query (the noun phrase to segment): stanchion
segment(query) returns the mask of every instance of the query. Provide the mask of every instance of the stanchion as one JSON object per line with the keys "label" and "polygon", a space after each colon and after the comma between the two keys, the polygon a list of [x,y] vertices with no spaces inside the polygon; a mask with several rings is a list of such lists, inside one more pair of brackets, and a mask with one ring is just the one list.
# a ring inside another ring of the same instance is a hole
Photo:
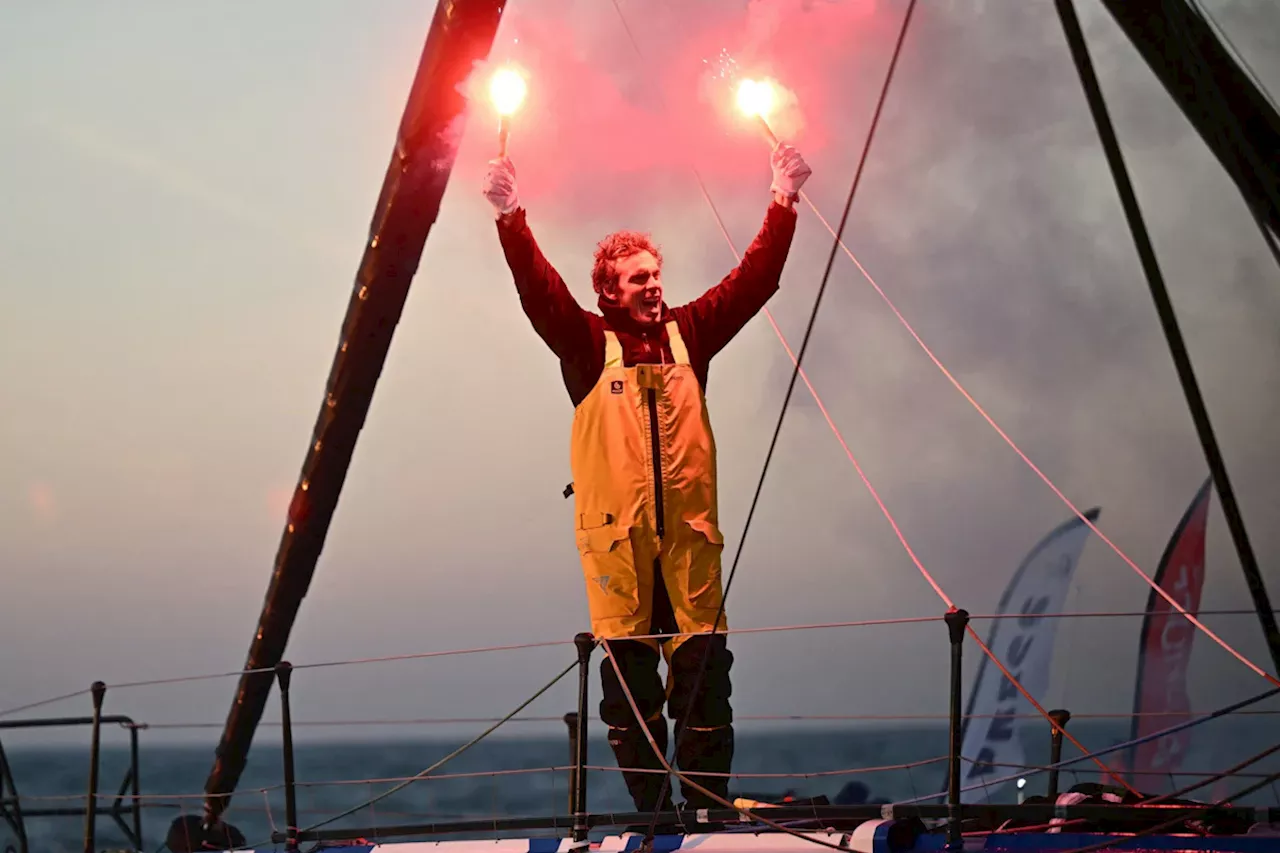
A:
{"label": "stanchion", "polygon": [[107,686],[101,681],[95,681],[91,687],[92,703],[93,707],[92,716],[90,763],[88,789],[83,846],[84,853],[93,853],[95,844],[97,801],[99,778],[101,727],[101,713]]}
{"label": "stanchion", "polygon": [[568,792],[568,806],[570,815],[575,812],[577,785],[577,745],[579,734],[579,716],[576,711],[566,713],[563,718],[568,729],[569,741],[569,769]]}
{"label": "stanchion", "polygon": [[588,716],[588,697],[590,674],[589,663],[596,641],[590,632],[576,634],[574,642],[578,653],[579,683],[576,737],[574,744],[572,787],[570,793],[573,818],[573,839],[576,844],[583,845],[587,842],[589,827],[587,819],[587,789],[586,780],[587,746],[586,723]]}
{"label": "stanchion", "polygon": [[948,824],[946,850],[960,850],[964,846],[961,831],[961,779],[960,764],[963,726],[962,697],[962,646],[965,632],[969,622],[969,613],[962,609],[952,609],[945,615],[944,620],[948,628],[950,645],[950,718],[948,786]]}
{"label": "stanchion", "polygon": [[1060,770],[1056,765],[1060,763],[1062,755],[1063,739],[1063,730],[1069,721],[1071,716],[1069,711],[1064,709],[1056,709],[1049,712],[1049,717],[1054,725],[1051,732],[1050,769],[1048,773],[1048,787],[1047,796],[1050,802],[1055,802],[1058,795]]}
{"label": "stanchion", "polygon": [[290,692],[291,664],[287,661],[281,661],[275,668],[281,699],[284,786],[287,833],[285,850],[289,853],[298,853],[298,827],[294,762],[294,754],[292,738]]}

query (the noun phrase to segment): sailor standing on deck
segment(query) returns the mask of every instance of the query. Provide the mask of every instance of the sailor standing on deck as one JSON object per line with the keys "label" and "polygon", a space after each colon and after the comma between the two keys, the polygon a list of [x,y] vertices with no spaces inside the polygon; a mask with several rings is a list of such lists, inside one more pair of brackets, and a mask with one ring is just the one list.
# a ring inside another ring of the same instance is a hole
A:
{"label": "sailor standing on deck", "polygon": [[[609,640],[623,676],[657,744],[666,752],[669,736],[662,706],[667,702],[677,731],[676,767],[706,789],[727,797],[728,777],[730,771],[734,746],[729,673],[734,658],[726,645],[724,616],[710,637],[722,600],[721,559],[723,540],[718,521],[715,444],[704,398],[709,363],[776,292],[796,227],[795,198],[811,170],[792,146],[779,145],[771,151],[772,195],[763,226],[738,265],[718,284],[687,305],[669,309],[663,300],[662,255],[647,235],[624,230],[607,236],[598,245],[591,274],[600,314],[582,309],[535,242],[518,198],[514,168],[507,157],[490,162],[482,191],[496,210],[498,235],[525,313],[540,337],[559,359],[564,382],[575,408],[571,446],[576,533],[594,636]],[[620,767],[662,770],[607,658],[602,663],[601,716],[609,728],[609,741]],[[659,803],[662,773],[623,773],[637,811],[671,810],[670,796]],[[668,693],[658,673],[659,645],[655,639],[626,640],[652,634],[677,634],[662,644],[668,658]],[[687,809],[720,806],[699,791],[683,790]],[[697,696],[692,695],[703,655],[709,656]]]}

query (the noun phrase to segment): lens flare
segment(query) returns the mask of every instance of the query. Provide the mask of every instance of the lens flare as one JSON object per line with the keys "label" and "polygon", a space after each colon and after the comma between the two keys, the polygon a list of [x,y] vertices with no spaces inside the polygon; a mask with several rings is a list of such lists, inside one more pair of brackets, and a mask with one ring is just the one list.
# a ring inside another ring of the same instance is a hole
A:
{"label": "lens flare", "polygon": [[761,118],[767,118],[775,105],[775,94],[772,87],[768,82],[745,79],[739,84],[737,94],[737,104],[740,110],[750,116],[757,116]]}
{"label": "lens flare", "polygon": [[525,97],[527,90],[526,84],[522,76],[512,68],[501,68],[495,72],[490,82],[489,93],[492,104],[500,116],[510,116],[519,108]]}

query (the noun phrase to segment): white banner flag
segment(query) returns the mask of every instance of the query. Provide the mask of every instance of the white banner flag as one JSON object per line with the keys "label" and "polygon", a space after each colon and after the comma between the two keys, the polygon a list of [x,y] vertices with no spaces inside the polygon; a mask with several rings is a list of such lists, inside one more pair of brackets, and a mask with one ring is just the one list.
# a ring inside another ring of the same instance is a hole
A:
{"label": "white banner flag", "polygon": [[[1019,614],[1018,618],[993,619],[986,642],[991,651],[1036,701],[1043,704],[1049,685],[1058,618],[1041,618],[1039,614],[1063,612],[1077,562],[1091,530],[1078,517],[1056,528],[1035,546],[1015,573],[999,603],[997,614]],[[979,654],[982,658],[969,699],[961,755],[961,788],[1015,774],[1027,762],[1019,733],[1028,722],[1043,732],[1046,742],[1051,734],[1048,722],[1014,717],[1037,711],[975,644],[966,644],[965,655]],[[1006,783],[986,785],[961,795],[964,802],[988,802]],[[1083,514],[1094,523],[1101,510],[1096,507]]]}

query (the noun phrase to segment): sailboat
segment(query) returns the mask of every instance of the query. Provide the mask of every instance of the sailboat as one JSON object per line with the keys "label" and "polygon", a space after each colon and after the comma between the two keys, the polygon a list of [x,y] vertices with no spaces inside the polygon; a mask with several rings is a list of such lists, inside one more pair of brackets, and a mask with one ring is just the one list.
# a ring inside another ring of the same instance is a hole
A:
{"label": "sailboat", "polygon": [[[293,851],[305,844],[359,842],[375,829],[300,829],[294,797],[285,648],[316,568],[371,400],[426,241],[440,210],[468,108],[463,85],[475,64],[487,58],[504,11],[505,0],[439,0],[377,202],[318,417],[288,512],[262,610],[207,781],[202,814],[176,820],[168,842],[172,850],[242,849],[244,838],[222,818],[234,795],[273,686],[279,686],[283,709],[287,825],[271,842]],[[945,805],[843,806],[729,803],[692,822],[729,824],[740,830],[651,837],[622,833],[592,841],[588,833],[654,821],[664,825],[688,819],[686,815],[589,814],[579,764],[571,813],[540,819],[493,820],[376,828],[379,839],[463,833],[559,831],[561,838],[495,841],[430,841],[430,845],[464,853],[472,846],[544,853],[579,850],[630,851],[644,845],[655,851],[690,848],[767,853],[823,847],[864,851],[967,849],[973,842],[962,833],[987,833],[1015,818],[1032,828],[1016,835],[1020,849],[1075,849],[1098,843],[1133,845],[1126,833],[1143,832],[1145,849],[1280,850],[1280,840],[1243,836],[1253,826],[1280,822],[1280,812],[1176,801],[1143,811],[1143,796],[1122,805],[1089,803],[1063,809],[1052,804],[1010,805],[965,803],[961,770],[960,650],[967,613],[948,612],[948,625],[960,626],[953,644],[951,699],[952,745]],[[1186,0],[1101,0],[1232,178],[1269,240],[1280,231],[1280,117]],[[1071,1],[1055,2],[1108,157],[1209,465],[1276,669],[1280,671],[1280,637],[1271,605],[1244,533],[1243,523],[1128,181]],[[1050,819],[1084,821],[1091,833],[1038,833],[1033,827]],[[351,847],[416,853],[425,843],[392,841]],[[93,851],[96,808],[86,809],[86,850]],[[1091,514],[1083,513],[1071,532],[1096,532]],[[981,834],[978,845],[999,850],[1003,836]],[[95,753],[102,716],[94,713]],[[989,764],[978,746],[974,766]],[[586,726],[585,709],[580,709],[578,726]],[[992,648],[993,667],[1003,650]]]}

